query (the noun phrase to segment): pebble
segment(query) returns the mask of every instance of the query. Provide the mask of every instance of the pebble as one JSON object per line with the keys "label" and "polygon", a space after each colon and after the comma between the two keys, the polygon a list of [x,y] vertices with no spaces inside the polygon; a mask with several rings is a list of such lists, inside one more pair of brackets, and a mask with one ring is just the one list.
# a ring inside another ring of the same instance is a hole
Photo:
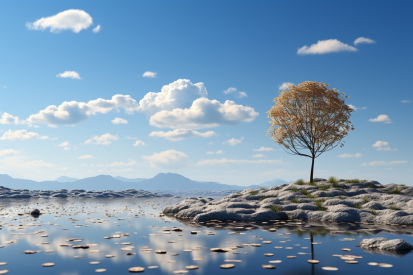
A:
{"label": "pebble", "polygon": [[323,270],[332,271],[336,271],[339,269],[335,267],[322,267]]}
{"label": "pebble", "polygon": [[274,269],[277,267],[275,265],[263,264],[262,263],[262,267],[265,269]]}
{"label": "pebble", "polygon": [[51,267],[55,265],[54,263],[45,263],[41,265],[44,267]]}
{"label": "pebble", "polygon": [[233,264],[224,264],[219,266],[221,267],[219,268],[226,269],[230,269],[235,267],[235,265]]}
{"label": "pebble", "polygon": [[131,267],[130,269],[129,267],[129,272],[133,273],[137,273],[144,272],[145,268],[141,267]]}

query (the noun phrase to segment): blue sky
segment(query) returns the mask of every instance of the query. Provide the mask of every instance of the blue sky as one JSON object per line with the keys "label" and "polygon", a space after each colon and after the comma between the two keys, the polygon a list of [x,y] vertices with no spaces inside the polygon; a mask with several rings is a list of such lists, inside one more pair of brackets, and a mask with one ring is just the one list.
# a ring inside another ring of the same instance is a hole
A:
{"label": "blue sky", "polygon": [[120,2],[106,1],[0,1],[0,33],[1,41],[0,62],[0,172],[14,177],[38,180],[52,180],[63,175],[80,178],[106,174],[131,178],[140,177],[149,178],[161,172],[176,172],[193,179],[243,185],[256,184],[277,178],[289,181],[309,177],[311,159],[287,154],[265,134],[269,126],[267,114],[284,83],[300,83],[308,80],[326,83],[351,97],[346,102],[358,108],[350,118],[355,128],[345,140],[346,145],[321,155],[315,162],[315,177],[362,178],[373,179],[383,183],[413,184],[412,107],[412,37],[410,31],[413,21],[411,14],[413,3],[409,1],[230,1],[130,1]]}

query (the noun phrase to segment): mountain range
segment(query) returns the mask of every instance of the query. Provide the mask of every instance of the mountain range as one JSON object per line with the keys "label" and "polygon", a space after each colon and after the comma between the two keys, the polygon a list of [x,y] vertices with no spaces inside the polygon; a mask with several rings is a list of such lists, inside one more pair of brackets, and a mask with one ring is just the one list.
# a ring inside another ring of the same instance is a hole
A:
{"label": "mountain range", "polygon": [[82,179],[72,178],[64,176],[60,177],[53,181],[45,181],[39,182],[31,180],[21,179],[16,179],[6,174],[0,174],[0,186],[3,186],[15,189],[46,190],[71,189],[100,190],[119,190],[132,189],[155,190],[241,190],[251,188],[256,189],[262,187],[268,187],[283,184],[288,182],[278,179],[265,182],[258,185],[243,186],[223,184],[216,182],[194,181],[179,174],[171,173],[160,173],[150,179],[140,178],[130,179],[118,176],[114,177],[107,175],[101,175]]}

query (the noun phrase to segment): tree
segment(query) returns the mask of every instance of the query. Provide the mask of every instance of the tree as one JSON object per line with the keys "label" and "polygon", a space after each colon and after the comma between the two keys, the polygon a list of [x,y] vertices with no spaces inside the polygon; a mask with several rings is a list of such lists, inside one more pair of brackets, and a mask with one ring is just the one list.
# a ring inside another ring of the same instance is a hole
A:
{"label": "tree", "polygon": [[[351,112],[355,111],[351,107],[345,104],[345,98],[344,93],[339,93],[337,89],[328,89],[328,84],[310,81],[306,81],[295,86],[291,84],[288,87],[289,90],[280,91],[280,95],[274,99],[275,104],[268,113],[269,121],[271,125],[268,132],[274,142],[282,146],[285,151],[290,154],[308,157],[312,159],[310,178],[310,182],[313,182],[314,160],[323,153],[332,149],[339,145],[344,146],[343,138],[354,128],[350,120]],[[302,153],[301,150],[309,150],[309,153]]]}

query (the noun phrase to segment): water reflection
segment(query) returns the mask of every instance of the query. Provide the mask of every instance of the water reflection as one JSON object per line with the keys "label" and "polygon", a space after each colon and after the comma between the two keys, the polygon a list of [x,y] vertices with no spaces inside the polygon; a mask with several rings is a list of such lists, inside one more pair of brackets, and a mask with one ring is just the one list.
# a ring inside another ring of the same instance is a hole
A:
{"label": "water reflection", "polygon": [[[390,271],[402,274],[410,274],[411,253],[388,256],[375,254],[357,247],[360,241],[364,238],[383,236],[389,239],[402,238],[413,244],[412,228],[388,226],[380,227],[373,224],[329,224],[306,222],[295,220],[264,223],[245,223],[229,221],[218,221],[198,224],[188,221],[180,221],[160,215],[161,208],[180,201],[172,198],[97,200],[54,200],[2,201],[0,207],[0,245],[5,245],[0,250],[0,262],[7,262],[6,266],[0,266],[0,270],[8,269],[11,274],[47,274],[74,275],[89,274],[99,268],[107,269],[106,274],[127,274],[130,267],[139,266],[146,268],[145,274],[170,274],[178,270],[185,270],[188,265],[197,265],[199,269],[188,271],[195,274],[240,274],[276,272],[282,274],[342,274],[350,272],[357,274],[372,272],[379,274],[388,274],[389,269],[367,265],[368,262],[388,263],[393,265]],[[348,254],[360,256],[359,264],[355,265],[348,264],[335,255],[349,256]],[[28,214],[34,208],[39,208],[43,214],[36,218]],[[221,264],[234,263],[236,268],[227,270],[220,269]],[[262,269],[261,264],[274,264],[275,260],[276,270]],[[90,245],[89,249],[73,249],[72,245]],[[326,271],[321,268],[326,266],[337,267],[337,271]],[[47,262],[55,263],[54,267],[47,268],[40,266]],[[224,248],[227,252],[212,252],[210,248]],[[35,254],[24,254],[25,250],[40,251]],[[156,254],[154,250],[166,250],[167,254]],[[319,260],[320,264],[309,264],[307,260]],[[183,228],[182,232],[170,230],[174,227]],[[90,261],[100,261],[98,265],[90,265]],[[149,266],[160,266],[149,270]],[[111,235],[115,238],[103,239]],[[352,251],[342,251],[346,247]],[[46,233],[49,237],[40,237]],[[46,253],[46,249],[55,251]],[[108,254],[116,257],[107,258]],[[190,233],[197,230],[197,234]]]}

